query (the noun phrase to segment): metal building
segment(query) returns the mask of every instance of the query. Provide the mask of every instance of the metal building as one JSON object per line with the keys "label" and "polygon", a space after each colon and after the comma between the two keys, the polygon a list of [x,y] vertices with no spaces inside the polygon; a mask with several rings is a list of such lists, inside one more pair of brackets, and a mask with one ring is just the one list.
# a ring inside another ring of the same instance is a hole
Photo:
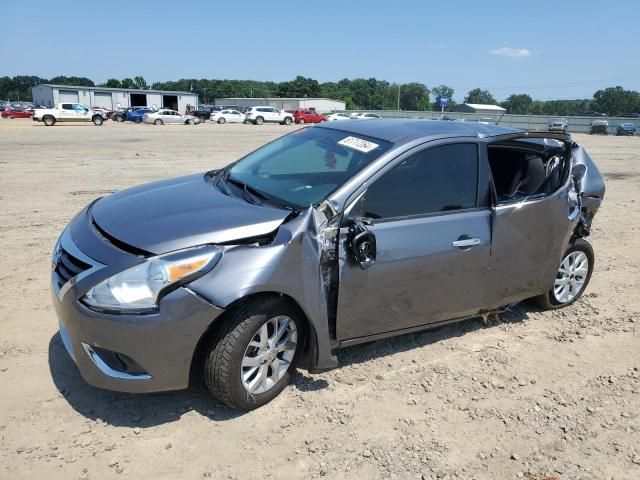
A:
{"label": "metal building", "polygon": [[237,106],[241,108],[257,106],[270,106],[285,110],[290,109],[314,109],[321,113],[346,110],[345,102],[326,98],[249,98],[243,97],[241,98],[221,98],[215,100],[215,105],[230,105]]}
{"label": "metal building", "polygon": [[75,86],[47,84],[40,84],[32,88],[33,104],[39,106],[52,107],[58,103],[81,103],[90,107],[101,107],[107,109],[112,109],[141,106],[146,106],[158,108],[170,108],[183,113],[189,107],[198,108],[198,95],[194,93],[173,91],[131,89],[119,88]]}
{"label": "metal building", "polygon": [[482,104],[476,104],[464,103],[456,106],[452,111],[459,112],[468,113],[491,114],[501,114],[506,113],[506,109],[496,105]]}

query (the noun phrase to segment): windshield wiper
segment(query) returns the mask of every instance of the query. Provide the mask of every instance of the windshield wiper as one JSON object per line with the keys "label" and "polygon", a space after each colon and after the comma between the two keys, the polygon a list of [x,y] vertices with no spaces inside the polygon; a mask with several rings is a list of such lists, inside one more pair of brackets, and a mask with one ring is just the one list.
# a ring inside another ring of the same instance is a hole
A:
{"label": "windshield wiper", "polygon": [[227,182],[232,183],[239,187],[243,189],[243,198],[251,203],[258,205],[262,205],[266,199],[267,202],[269,199],[265,194],[243,182],[227,175],[225,179]]}

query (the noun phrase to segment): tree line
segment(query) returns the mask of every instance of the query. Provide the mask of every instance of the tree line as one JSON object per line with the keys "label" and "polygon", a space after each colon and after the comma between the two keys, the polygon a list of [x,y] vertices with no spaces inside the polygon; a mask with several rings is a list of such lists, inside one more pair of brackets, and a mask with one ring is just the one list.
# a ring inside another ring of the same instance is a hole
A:
{"label": "tree line", "polygon": [[[457,103],[452,100],[454,89],[446,85],[435,86],[430,89],[423,83],[413,82],[399,84],[373,78],[342,79],[336,82],[321,82],[301,75],[290,81],[278,82],[247,80],[193,79],[149,83],[141,76],[120,79],[112,78],[101,84],[96,84],[88,77],[58,76],[48,79],[36,76],[0,77],[0,100],[19,101],[31,101],[31,87],[43,83],[84,86],[101,86],[115,88],[147,89],[189,91],[199,94],[201,103],[213,103],[214,98],[239,97],[259,98],[270,97],[323,97],[345,101],[347,109],[433,111],[439,111],[438,98],[442,95],[448,96],[450,100],[445,112],[453,110]],[[500,105],[512,114],[579,115],[600,112],[612,115],[640,112],[640,93],[615,86],[596,91],[591,99],[561,100],[534,100],[527,93],[513,94],[502,102],[498,102],[489,91],[478,88],[469,91],[464,98],[464,103],[472,103]]]}

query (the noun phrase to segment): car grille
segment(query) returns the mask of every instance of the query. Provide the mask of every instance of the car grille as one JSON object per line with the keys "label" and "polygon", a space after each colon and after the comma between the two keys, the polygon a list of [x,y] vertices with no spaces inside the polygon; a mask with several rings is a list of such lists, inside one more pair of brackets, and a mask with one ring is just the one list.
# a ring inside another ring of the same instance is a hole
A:
{"label": "car grille", "polygon": [[57,276],[56,280],[58,289],[59,289],[70,280],[90,268],[92,266],[74,257],[62,248],[60,248],[54,270]]}

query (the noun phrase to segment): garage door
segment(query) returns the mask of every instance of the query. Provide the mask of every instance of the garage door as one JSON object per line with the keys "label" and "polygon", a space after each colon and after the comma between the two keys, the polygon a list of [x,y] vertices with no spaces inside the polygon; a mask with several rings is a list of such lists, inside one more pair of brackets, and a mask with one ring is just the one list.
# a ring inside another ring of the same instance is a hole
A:
{"label": "garage door", "polygon": [[60,90],[59,93],[59,103],[79,103],[79,100],[78,91],[66,90]]}
{"label": "garage door", "polygon": [[107,109],[112,109],[113,106],[112,101],[112,93],[96,92],[94,94],[94,102],[92,106],[101,107]]}

